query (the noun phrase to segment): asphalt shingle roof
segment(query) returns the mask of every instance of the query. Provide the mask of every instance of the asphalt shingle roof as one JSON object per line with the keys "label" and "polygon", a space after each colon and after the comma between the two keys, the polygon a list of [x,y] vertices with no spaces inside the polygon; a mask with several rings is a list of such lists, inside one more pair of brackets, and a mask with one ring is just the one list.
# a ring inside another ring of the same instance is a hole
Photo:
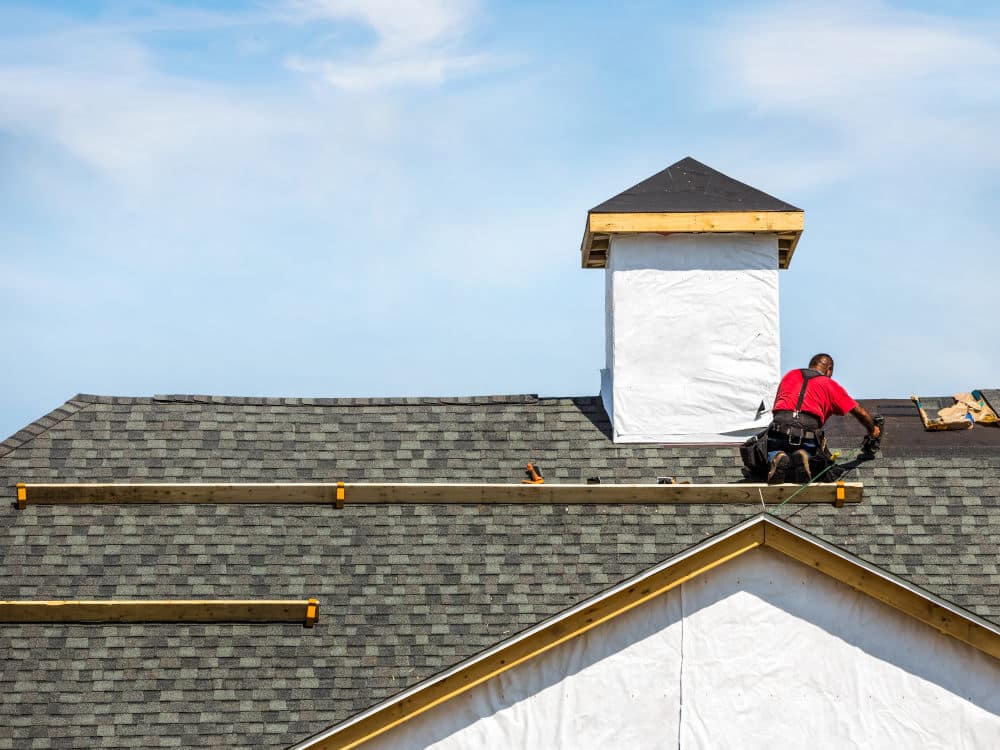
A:
{"label": "asphalt shingle roof", "polygon": [[[711,505],[636,506],[494,505],[359,506],[145,505],[33,506],[18,512],[10,502],[0,536],[1,598],[320,598],[321,622],[314,630],[292,625],[0,625],[0,747],[284,747],[309,736],[755,514],[758,506]],[[548,481],[652,482],[662,474],[706,483],[740,479],[736,448],[614,445],[600,399],[520,396],[465,399],[309,400],[194,397],[120,398],[80,396],[0,445],[0,484],[13,502],[16,481],[519,481],[525,460],[539,460]],[[784,506],[776,512],[790,522],[994,622],[1000,623],[1000,429],[981,427],[926,443],[915,412],[899,400],[865,404],[888,415],[885,454],[857,469],[866,497],[859,506]],[[855,425],[835,424],[829,431],[835,443],[852,448],[861,436]]]}
{"label": "asphalt shingle roof", "polygon": [[802,211],[796,207],[726,175],[690,157],[686,157],[658,173],[638,183],[591,209],[591,213],[634,213],[638,212],[661,213],[691,212],[750,211]]}

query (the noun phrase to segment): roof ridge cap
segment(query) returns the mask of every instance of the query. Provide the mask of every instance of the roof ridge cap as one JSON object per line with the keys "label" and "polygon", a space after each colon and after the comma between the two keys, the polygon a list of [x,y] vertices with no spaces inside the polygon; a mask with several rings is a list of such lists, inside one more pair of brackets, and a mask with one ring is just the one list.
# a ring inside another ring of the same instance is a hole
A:
{"label": "roof ridge cap", "polygon": [[74,396],[58,407],[40,417],[16,432],[0,443],[0,458],[4,457],[47,431],[58,424],[93,404],[98,402],[101,397],[82,393]]}
{"label": "roof ridge cap", "polygon": [[534,404],[540,400],[538,394],[521,394],[474,396],[400,397],[269,397],[256,396],[247,397],[200,394],[155,394],[151,400],[155,403],[172,403],[211,404],[245,406],[363,406],[386,405],[456,405],[519,404]]}

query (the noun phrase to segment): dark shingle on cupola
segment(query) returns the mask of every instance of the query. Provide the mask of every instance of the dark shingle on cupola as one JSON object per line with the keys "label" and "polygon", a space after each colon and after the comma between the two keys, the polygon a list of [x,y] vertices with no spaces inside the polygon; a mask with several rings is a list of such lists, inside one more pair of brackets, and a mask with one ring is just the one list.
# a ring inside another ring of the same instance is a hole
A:
{"label": "dark shingle on cupola", "polygon": [[800,211],[801,209],[736,180],[690,157],[685,158],[594,207],[590,212],[613,213],[654,212],[775,211]]}
{"label": "dark shingle on cupola", "polygon": [[780,269],[788,267],[804,225],[804,211],[796,207],[713,169],[688,156],[589,210],[581,250],[582,267],[587,268],[605,268],[612,237],[616,235],[651,233],[664,235],[678,233],[733,233],[776,234],[778,241]]}

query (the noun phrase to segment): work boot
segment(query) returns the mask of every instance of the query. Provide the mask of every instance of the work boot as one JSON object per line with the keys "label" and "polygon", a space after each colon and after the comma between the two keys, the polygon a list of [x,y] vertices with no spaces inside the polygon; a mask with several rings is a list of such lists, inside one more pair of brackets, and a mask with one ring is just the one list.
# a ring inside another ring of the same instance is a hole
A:
{"label": "work boot", "polygon": [[768,484],[780,484],[785,482],[786,473],[790,465],[790,460],[788,455],[783,452],[778,452],[774,457],[771,462],[767,478]]}
{"label": "work boot", "polygon": [[812,480],[812,475],[810,465],[810,455],[806,450],[801,449],[792,453],[790,461],[793,472],[793,480],[797,483],[806,483]]}

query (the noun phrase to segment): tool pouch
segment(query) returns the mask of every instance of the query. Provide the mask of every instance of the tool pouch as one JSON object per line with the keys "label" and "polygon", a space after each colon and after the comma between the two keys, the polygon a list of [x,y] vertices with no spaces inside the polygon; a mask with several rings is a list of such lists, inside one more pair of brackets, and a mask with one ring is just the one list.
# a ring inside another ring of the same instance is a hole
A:
{"label": "tool pouch", "polygon": [[744,465],[743,474],[746,479],[757,481],[766,481],[769,465],[767,454],[768,430],[766,429],[760,433],[748,439],[740,448],[740,454]]}

